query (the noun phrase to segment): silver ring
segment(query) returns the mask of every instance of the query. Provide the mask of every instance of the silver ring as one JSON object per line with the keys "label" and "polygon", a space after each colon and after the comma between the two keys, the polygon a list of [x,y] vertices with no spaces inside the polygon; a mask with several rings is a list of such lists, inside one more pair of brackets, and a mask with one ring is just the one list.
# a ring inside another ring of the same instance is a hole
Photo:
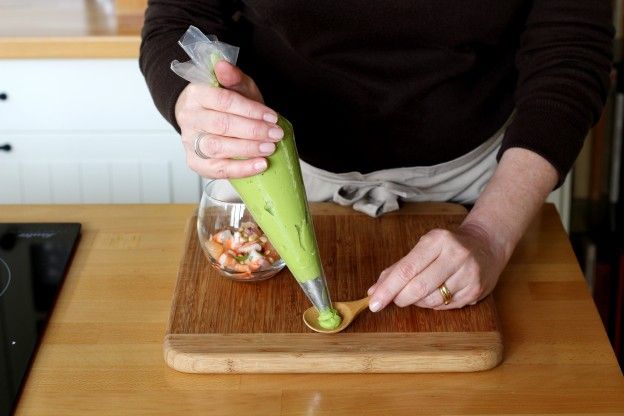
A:
{"label": "silver ring", "polygon": [[196,155],[202,159],[210,159],[210,157],[206,155],[201,151],[200,146],[201,139],[206,136],[206,132],[200,132],[195,136],[194,143],[194,151]]}

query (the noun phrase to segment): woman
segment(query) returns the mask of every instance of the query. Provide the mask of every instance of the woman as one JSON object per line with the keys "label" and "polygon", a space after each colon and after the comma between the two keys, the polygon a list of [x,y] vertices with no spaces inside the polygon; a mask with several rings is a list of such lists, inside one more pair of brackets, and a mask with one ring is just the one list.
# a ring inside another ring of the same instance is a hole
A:
{"label": "woman", "polygon": [[[213,0],[151,0],[146,13],[140,64],[157,107],[182,136],[189,166],[205,178],[245,177],[263,171],[283,132],[275,123],[278,110],[294,124],[308,195],[311,200],[333,199],[374,215],[396,208],[396,200],[448,200],[475,205],[456,231],[434,230],[425,235],[407,255],[381,273],[376,284],[369,289],[371,311],[378,311],[390,303],[441,309],[459,308],[476,302],[491,292],[520,238],[549,193],[564,180],[590,127],[598,120],[608,89],[612,35],[610,1],[568,0],[480,0],[475,2],[425,1],[302,1],[251,0],[240,2]],[[191,24],[227,43],[242,46],[238,66],[219,61],[214,70],[223,89],[188,84],[169,70],[170,61],[185,58],[176,42]]]}

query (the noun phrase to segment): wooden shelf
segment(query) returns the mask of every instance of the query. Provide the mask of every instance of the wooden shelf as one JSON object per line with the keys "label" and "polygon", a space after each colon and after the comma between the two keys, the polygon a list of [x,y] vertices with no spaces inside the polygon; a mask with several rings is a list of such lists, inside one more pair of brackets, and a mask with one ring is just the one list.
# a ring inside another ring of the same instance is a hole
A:
{"label": "wooden shelf", "polygon": [[0,0],[0,7],[3,11],[0,15],[0,59],[24,58],[137,58],[140,42],[140,32],[143,22],[143,13],[138,0],[131,5],[118,8],[112,0]]}

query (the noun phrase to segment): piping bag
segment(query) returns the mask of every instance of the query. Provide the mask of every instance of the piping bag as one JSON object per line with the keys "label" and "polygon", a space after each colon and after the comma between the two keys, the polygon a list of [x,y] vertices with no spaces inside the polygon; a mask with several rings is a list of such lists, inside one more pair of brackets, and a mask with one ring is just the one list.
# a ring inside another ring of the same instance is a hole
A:
{"label": "piping bag", "polygon": [[[268,167],[264,172],[250,177],[229,180],[256,221],[277,251],[310,301],[319,312],[319,325],[332,330],[340,324],[341,318],[332,306],[307,200],[292,126],[289,121],[279,115],[277,123],[284,131],[284,138],[277,143],[275,152],[267,158]],[[190,82],[210,85],[216,87],[220,86],[214,71],[214,64],[223,59],[232,64],[236,64],[239,48],[218,41],[214,35],[206,36],[195,26],[191,26],[178,42],[192,60],[181,63],[173,60],[171,68],[174,72]]]}

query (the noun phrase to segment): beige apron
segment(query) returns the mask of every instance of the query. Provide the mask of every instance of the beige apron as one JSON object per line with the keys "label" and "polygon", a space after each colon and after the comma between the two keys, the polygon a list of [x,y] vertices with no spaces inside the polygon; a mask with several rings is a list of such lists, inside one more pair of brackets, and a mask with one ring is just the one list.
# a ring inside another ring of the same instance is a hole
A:
{"label": "beige apron", "polygon": [[354,172],[336,174],[315,167],[303,161],[301,165],[308,200],[314,202],[332,201],[341,205],[350,206],[357,210],[373,217],[399,209],[398,201],[416,202],[427,201],[450,201],[465,204],[474,203],[490,179],[497,165],[496,157],[507,127],[512,117],[488,140],[470,152],[453,160],[432,166],[397,168],[377,171],[365,174]]}

